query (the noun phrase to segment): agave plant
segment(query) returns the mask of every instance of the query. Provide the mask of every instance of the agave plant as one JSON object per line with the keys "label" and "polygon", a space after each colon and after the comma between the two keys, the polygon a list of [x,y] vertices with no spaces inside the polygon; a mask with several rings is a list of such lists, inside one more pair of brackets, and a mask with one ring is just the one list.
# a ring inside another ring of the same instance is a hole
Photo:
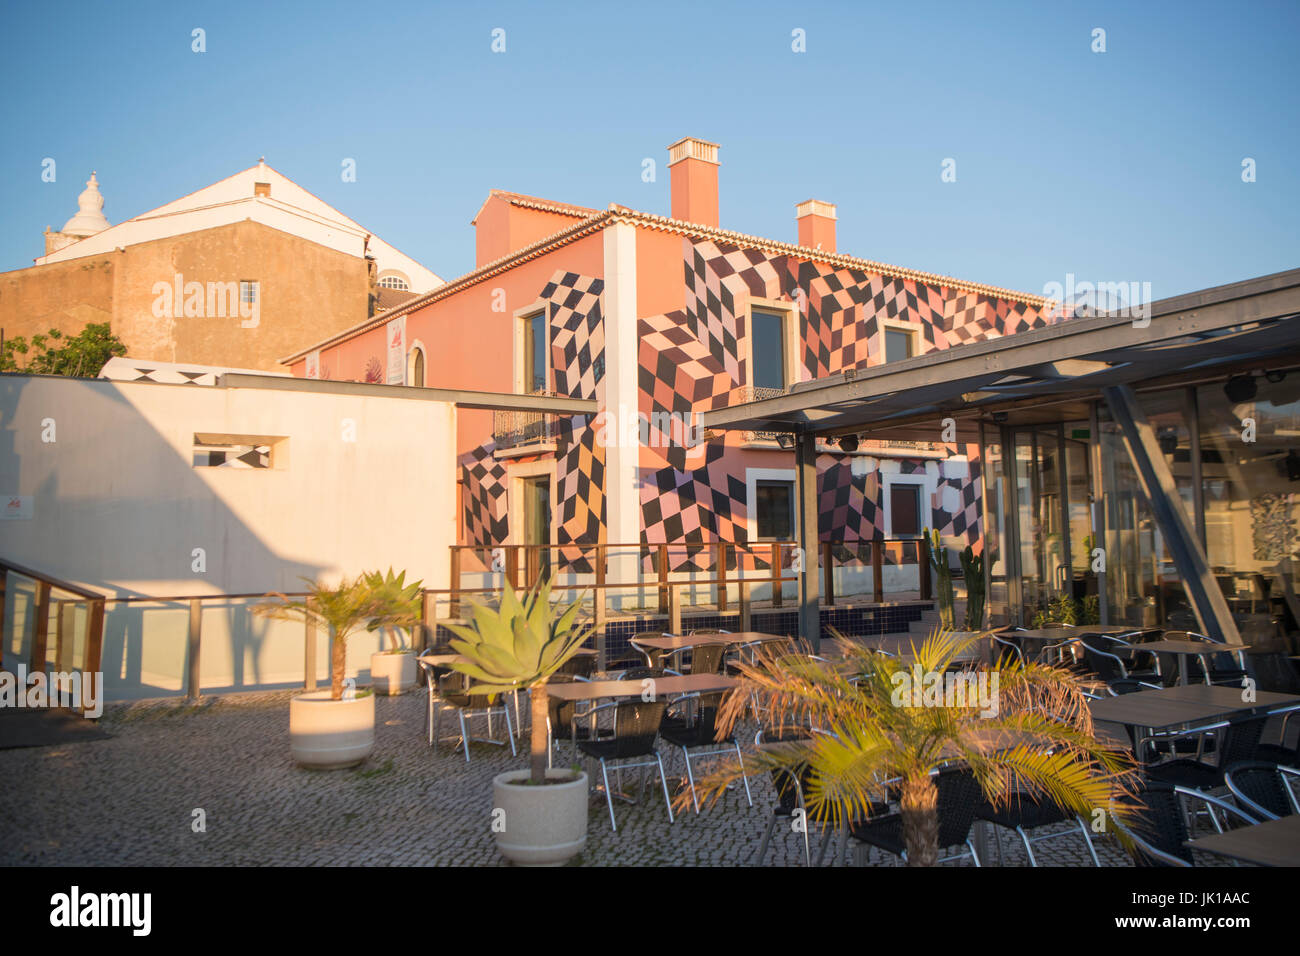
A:
{"label": "agave plant", "polygon": [[380,611],[367,625],[367,630],[390,629],[401,638],[405,632],[418,626],[422,618],[422,580],[405,586],[405,570],[395,575],[391,566],[386,573],[378,571],[364,572],[362,576]]}
{"label": "agave plant", "polygon": [[[939,857],[937,790],[932,771],[959,760],[971,768],[987,799],[1002,806],[1019,794],[1048,799],[1093,821],[1098,809],[1121,822],[1132,813],[1133,763],[1096,739],[1083,689],[1076,676],[1061,668],[1002,661],[997,672],[982,666],[963,672],[966,689],[993,687],[995,700],[986,701],[981,694],[932,694],[935,674],[942,689],[949,669],[960,665],[981,637],[959,638],[943,629],[913,648],[911,663],[849,643],[837,632],[847,659],[841,665],[793,653],[760,657],[754,664],[740,663],[741,685],[727,697],[719,714],[720,734],[729,733],[754,699],[776,728],[813,727],[823,732],[764,746],[742,769],[734,759],[712,773],[700,788],[706,799],[714,803],[739,776],[784,770],[798,776],[807,771],[805,801],[809,817],[835,826],[867,817],[873,802],[885,801],[891,787],[897,790],[908,865],[933,866]],[[924,694],[909,690],[919,678],[927,687]]]}
{"label": "agave plant", "polygon": [[528,688],[531,700],[530,783],[545,783],[548,704],[546,681],[576,653],[591,632],[591,626],[575,624],[582,602],[581,596],[567,607],[553,607],[550,598],[551,582],[544,579],[526,593],[521,603],[508,581],[497,609],[473,601],[469,625],[446,624],[458,637],[449,643],[463,659],[449,665],[455,670],[468,676],[472,682],[467,692],[492,696]]}

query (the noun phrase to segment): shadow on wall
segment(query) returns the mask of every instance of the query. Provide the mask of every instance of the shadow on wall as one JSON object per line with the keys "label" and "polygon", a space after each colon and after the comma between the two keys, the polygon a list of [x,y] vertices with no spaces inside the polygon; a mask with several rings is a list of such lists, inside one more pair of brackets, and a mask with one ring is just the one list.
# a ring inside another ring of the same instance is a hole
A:
{"label": "shadow on wall", "polygon": [[[124,396],[116,382],[7,374],[0,376],[0,495],[32,497],[32,517],[1,521],[0,556],[50,575],[116,597],[146,594],[168,596],[301,590],[303,578],[316,578],[324,566],[284,558],[243,521],[201,477],[188,454],[166,438]],[[303,679],[303,626],[279,626],[251,614],[251,602],[204,602],[201,682],[204,690],[261,689],[300,685]],[[111,604],[107,605],[102,663],[108,700],[181,694],[188,644],[188,604]],[[6,635],[5,650],[21,645],[30,658],[30,634]],[[33,615],[15,610],[5,617],[29,632]],[[226,494],[262,495],[251,472],[249,482]],[[194,548],[203,548],[206,568],[196,571]],[[217,431],[214,421],[191,425],[190,431]],[[151,389],[198,389],[206,386],[139,385]]]}

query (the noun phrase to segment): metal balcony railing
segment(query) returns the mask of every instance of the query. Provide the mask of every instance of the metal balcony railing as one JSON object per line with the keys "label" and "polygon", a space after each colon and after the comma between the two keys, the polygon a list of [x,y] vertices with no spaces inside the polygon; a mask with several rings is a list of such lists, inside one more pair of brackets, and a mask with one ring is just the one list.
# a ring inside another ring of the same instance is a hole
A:
{"label": "metal balcony railing", "polygon": [[[533,445],[542,445],[554,443],[556,435],[556,415],[552,413],[526,410],[493,410],[492,440],[498,449],[508,449]],[[531,394],[542,396],[554,396],[558,393],[550,391],[539,391]]]}

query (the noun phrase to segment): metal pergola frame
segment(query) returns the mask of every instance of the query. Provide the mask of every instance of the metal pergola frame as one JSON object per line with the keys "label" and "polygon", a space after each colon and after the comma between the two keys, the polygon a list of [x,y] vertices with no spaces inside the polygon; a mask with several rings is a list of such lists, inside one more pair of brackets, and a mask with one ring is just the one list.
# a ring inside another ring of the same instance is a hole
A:
{"label": "metal pergola frame", "polygon": [[1144,307],[1142,315],[1115,313],[1073,318],[1039,329],[929,352],[909,359],[798,384],[788,394],[702,412],[702,426],[714,432],[732,430],[785,433],[794,436],[800,546],[806,557],[800,588],[800,635],[815,647],[820,645],[819,571],[815,559],[817,541],[816,440],[855,435],[892,440],[937,440],[946,424],[955,425],[955,443],[982,443],[982,426],[1001,411],[1050,408],[1053,404],[1105,401],[1124,436],[1126,447],[1205,633],[1226,641],[1238,640],[1236,626],[1205,558],[1201,517],[1188,517],[1151,427],[1136,398],[1134,388],[1223,376],[1231,371],[1300,360],[1300,268],[1161,300]]}

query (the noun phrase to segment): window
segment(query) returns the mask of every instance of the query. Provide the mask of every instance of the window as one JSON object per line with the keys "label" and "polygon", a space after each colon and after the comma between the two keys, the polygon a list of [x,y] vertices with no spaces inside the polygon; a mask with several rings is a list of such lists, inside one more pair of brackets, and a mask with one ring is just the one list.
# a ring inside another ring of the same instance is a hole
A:
{"label": "window", "polygon": [[886,328],[884,332],[885,340],[885,362],[894,362],[913,357],[915,353],[915,333],[911,330],[896,328]]}
{"label": "window", "polygon": [[409,291],[410,288],[408,280],[403,276],[399,274],[387,274],[378,278],[378,285],[383,288],[404,291]]}
{"label": "window", "polygon": [[240,280],[240,299],[241,305],[252,306],[258,304],[259,294],[259,282],[256,280]]}
{"label": "window", "polygon": [[767,480],[759,479],[755,486],[756,536],[761,540],[791,540],[794,536],[794,482],[782,480]]}
{"label": "window", "polygon": [[921,510],[921,498],[922,486],[918,484],[902,483],[895,483],[890,486],[890,509],[891,537],[919,537],[922,531]]}
{"label": "window", "polygon": [[523,390],[526,394],[545,391],[548,386],[547,337],[547,324],[545,311],[541,311],[522,318],[524,339],[523,348]]}
{"label": "window", "polygon": [[193,437],[193,467],[241,469],[260,469],[283,468],[287,459],[287,439],[279,436],[262,436],[196,433]]}
{"label": "window", "polygon": [[790,384],[787,380],[786,341],[785,327],[786,315],[780,312],[756,309],[751,310],[751,381],[755,388],[783,390]]}
{"label": "window", "polygon": [[271,197],[271,183],[257,182],[255,185],[255,196],[260,197]]}
{"label": "window", "polygon": [[425,360],[423,348],[417,345],[410,351],[408,369],[408,385],[422,387],[425,383]]}

